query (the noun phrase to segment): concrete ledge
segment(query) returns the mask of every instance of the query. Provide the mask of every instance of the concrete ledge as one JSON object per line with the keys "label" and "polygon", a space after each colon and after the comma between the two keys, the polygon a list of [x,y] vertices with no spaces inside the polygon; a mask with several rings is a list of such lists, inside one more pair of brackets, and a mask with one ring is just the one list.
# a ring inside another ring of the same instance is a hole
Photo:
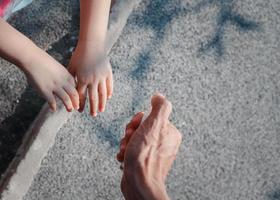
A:
{"label": "concrete ledge", "polygon": [[[62,105],[58,105],[58,110],[54,113],[50,112],[47,104],[45,104],[37,117],[25,135],[23,142],[16,155],[0,182],[0,193],[3,200],[13,200],[22,199],[27,192],[34,178],[40,167],[42,159],[46,156],[49,149],[53,146],[57,132],[72,115],[66,111]],[[106,45],[107,52],[109,53],[111,49],[119,37],[127,21],[127,19],[135,6],[141,1],[139,0],[124,0],[116,2],[111,12]]]}

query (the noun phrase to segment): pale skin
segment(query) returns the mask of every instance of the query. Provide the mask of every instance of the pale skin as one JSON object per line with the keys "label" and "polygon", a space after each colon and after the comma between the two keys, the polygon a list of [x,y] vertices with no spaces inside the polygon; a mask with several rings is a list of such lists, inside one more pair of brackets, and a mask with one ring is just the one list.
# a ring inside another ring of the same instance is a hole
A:
{"label": "pale skin", "polygon": [[65,106],[68,111],[71,111],[73,108],[78,109],[79,105],[79,97],[77,92],[75,88],[75,81],[69,72],[65,68],[49,55],[38,47],[29,39],[15,29],[2,19],[0,17],[0,56],[5,59],[9,61],[19,67],[26,75],[29,81],[46,100],[49,104],[51,109],[54,111],[56,110],[56,101],[55,96],[61,99]]}
{"label": "pale skin", "polygon": [[90,113],[92,116],[96,116],[98,112],[104,112],[107,100],[113,95],[113,78],[111,65],[107,57],[105,49],[105,44],[111,0],[82,0],[80,4],[81,13],[80,18],[80,28],[78,44],[74,52],[69,65],[69,71],[77,79],[77,90],[79,95],[80,105],[79,112],[84,110],[87,95],[89,97]]}
{"label": "pale skin", "polygon": [[104,49],[111,0],[80,0],[81,10],[79,40],[68,67],[70,72],[49,55],[38,47],[29,39],[12,27],[4,20],[0,18],[0,56],[19,67],[25,74],[29,81],[45,99],[48,103],[54,112],[57,108],[57,101],[55,97],[61,99],[66,108],[69,112],[75,109],[83,111],[85,104],[86,97],[89,96],[90,108],[91,115],[96,116],[98,111],[103,112],[105,109],[107,99],[111,97],[113,92],[113,78],[111,66]]}
{"label": "pale skin", "polygon": [[168,118],[171,112],[171,103],[166,98],[159,94],[155,94],[152,98],[151,102],[152,106],[152,110],[148,117],[143,121],[144,112],[137,113],[128,124],[125,131],[125,136],[121,141],[120,150],[117,156],[118,161],[124,164],[121,185],[122,192],[126,200],[169,200],[169,199],[165,186],[165,181],[169,171],[174,161],[182,140],[182,136],[175,126],[171,124]]}

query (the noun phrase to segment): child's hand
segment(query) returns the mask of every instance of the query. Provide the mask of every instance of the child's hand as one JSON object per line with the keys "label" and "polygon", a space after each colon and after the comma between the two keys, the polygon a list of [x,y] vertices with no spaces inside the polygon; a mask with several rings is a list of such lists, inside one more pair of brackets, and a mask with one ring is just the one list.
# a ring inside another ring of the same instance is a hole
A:
{"label": "child's hand", "polygon": [[66,68],[65,68],[54,59],[41,49],[36,49],[33,53],[32,59],[23,67],[29,81],[39,92],[47,101],[54,112],[56,109],[56,101],[54,95],[60,98],[66,107],[67,111],[72,111],[72,108],[79,109],[79,97],[77,92],[75,88],[75,80],[67,70]]}
{"label": "child's hand", "polygon": [[113,78],[111,66],[110,62],[107,58],[103,47],[99,48],[93,45],[88,42],[83,43],[79,42],[72,56],[69,66],[69,70],[72,75],[77,78],[78,83],[77,88],[79,94],[80,100],[80,107],[79,111],[82,112],[84,108],[87,94],[87,90],[88,92],[90,107],[90,114],[96,117],[98,109],[102,113],[105,109],[107,99],[112,97],[113,89]]}

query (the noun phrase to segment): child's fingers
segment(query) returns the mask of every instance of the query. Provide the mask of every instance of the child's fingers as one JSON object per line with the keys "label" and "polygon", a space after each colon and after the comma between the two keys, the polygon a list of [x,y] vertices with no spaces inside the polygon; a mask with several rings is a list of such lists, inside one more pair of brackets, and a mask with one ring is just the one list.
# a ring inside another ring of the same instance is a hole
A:
{"label": "child's fingers", "polygon": [[112,96],[113,92],[113,83],[112,79],[108,77],[106,81],[107,91],[107,96],[109,100]]}
{"label": "child's fingers", "polygon": [[106,104],[107,96],[106,83],[105,81],[101,81],[98,86],[99,102],[99,110],[100,112],[104,112]]}
{"label": "child's fingers", "polygon": [[68,111],[72,111],[73,107],[70,97],[68,95],[65,90],[61,89],[56,89],[58,90],[54,91],[54,93],[57,97],[61,99],[61,100],[65,106],[67,110]]}
{"label": "child's fingers", "polygon": [[98,87],[97,83],[92,83],[94,84],[89,85],[88,90],[89,97],[90,107],[90,114],[95,117],[97,116],[98,102],[98,90],[97,86]]}
{"label": "child's fingers", "polygon": [[79,95],[77,91],[73,86],[69,85],[65,86],[64,85],[64,89],[70,97],[72,102],[72,104],[77,111],[79,108]]}
{"label": "child's fingers", "polygon": [[107,91],[107,95],[109,99],[112,97],[113,91],[113,79],[112,70],[111,70],[109,75],[107,79],[106,80]]}
{"label": "child's fingers", "polygon": [[79,112],[82,112],[84,109],[86,98],[86,94],[87,86],[84,84],[80,84],[82,83],[78,82],[77,89],[79,97]]}
{"label": "child's fingers", "polygon": [[74,78],[70,75],[68,79],[68,82],[74,87],[76,87],[76,82]]}
{"label": "child's fingers", "polygon": [[56,101],[54,95],[51,93],[47,95],[46,94],[45,98],[49,105],[52,111],[55,112],[56,110]]}

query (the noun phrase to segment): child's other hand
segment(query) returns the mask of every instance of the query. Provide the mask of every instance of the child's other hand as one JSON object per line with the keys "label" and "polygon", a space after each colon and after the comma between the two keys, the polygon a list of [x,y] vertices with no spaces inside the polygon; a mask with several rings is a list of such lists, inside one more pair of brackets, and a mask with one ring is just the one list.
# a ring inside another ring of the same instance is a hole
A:
{"label": "child's other hand", "polygon": [[65,68],[54,59],[41,49],[36,49],[33,53],[32,59],[25,64],[24,71],[26,74],[29,81],[39,92],[47,101],[54,112],[56,109],[56,100],[54,95],[61,99],[64,104],[66,108],[69,113],[74,108],[79,110],[79,98],[78,93],[75,87],[75,80],[67,70],[66,68]]}
{"label": "child's other hand", "polygon": [[113,78],[111,64],[107,58],[103,47],[99,48],[93,45],[88,42],[79,42],[72,56],[69,66],[69,70],[72,75],[77,78],[77,89],[79,94],[80,100],[80,107],[79,111],[82,112],[84,108],[87,94],[88,91],[90,107],[90,114],[96,117],[98,109],[102,113],[105,109],[107,99],[112,97],[113,89]]}

